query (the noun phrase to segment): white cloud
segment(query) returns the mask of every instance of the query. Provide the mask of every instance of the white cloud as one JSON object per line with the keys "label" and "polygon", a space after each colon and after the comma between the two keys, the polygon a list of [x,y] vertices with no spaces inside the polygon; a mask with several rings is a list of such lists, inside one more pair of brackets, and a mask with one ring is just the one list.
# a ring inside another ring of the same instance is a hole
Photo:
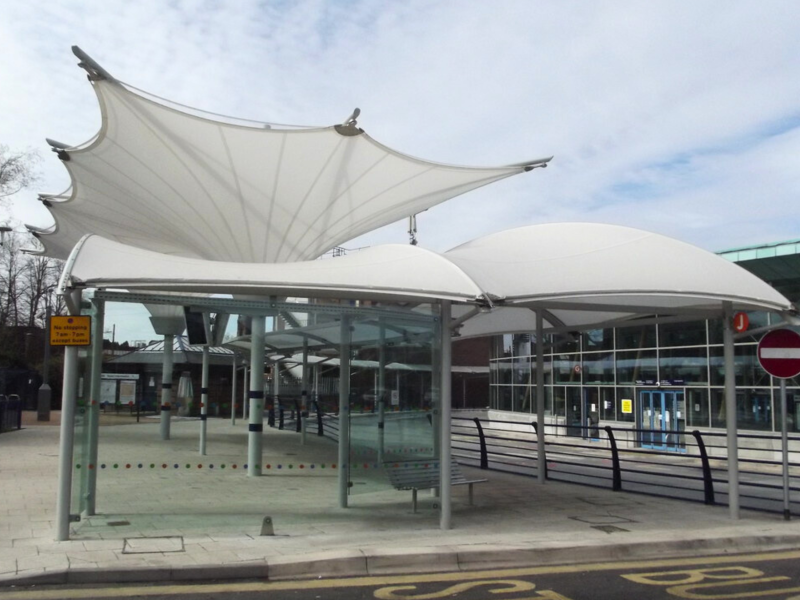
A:
{"label": "white cloud", "polygon": [[[76,43],[118,78],[157,95],[216,112],[272,121],[324,125],[342,121],[356,105],[364,110],[359,123],[376,139],[401,151],[429,159],[458,164],[501,164],[555,154],[552,166],[481,189],[419,216],[421,243],[440,251],[479,235],[507,227],[547,221],[585,220],[621,223],[665,233],[713,250],[800,237],[800,212],[797,207],[800,154],[800,5],[792,1],[612,2],[599,3],[510,1],[480,3],[403,1],[193,2],[69,0],[56,3],[7,3],[0,30],[0,141],[13,147],[38,147],[46,155],[45,136],[76,144],[92,136],[100,124],[95,98],[68,47]],[[12,210],[18,219],[44,225],[49,217],[29,193],[19,196]],[[47,157],[42,191],[57,192],[67,186],[66,172],[54,157]],[[407,239],[403,222],[352,242],[351,246]]]}

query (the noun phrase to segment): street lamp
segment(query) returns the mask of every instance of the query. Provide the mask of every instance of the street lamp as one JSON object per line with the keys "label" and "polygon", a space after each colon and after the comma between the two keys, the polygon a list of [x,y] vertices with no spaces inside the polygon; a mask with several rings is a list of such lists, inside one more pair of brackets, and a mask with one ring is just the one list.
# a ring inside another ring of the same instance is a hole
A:
{"label": "street lamp", "polygon": [[49,300],[50,294],[53,288],[50,287],[45,290],[45,301],[46,305],[44,329],[44,354],[42,372],[42,383],[38,391],[37,400],[37,421],[50,421],[51,402],[52,392],[49,383],[50,341],[50,325],[51,309]]}

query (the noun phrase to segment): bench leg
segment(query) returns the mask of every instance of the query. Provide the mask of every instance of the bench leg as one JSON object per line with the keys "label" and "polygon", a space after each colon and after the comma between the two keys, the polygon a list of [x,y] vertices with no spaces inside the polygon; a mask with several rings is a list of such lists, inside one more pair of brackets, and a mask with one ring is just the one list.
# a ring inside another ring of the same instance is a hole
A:
{"label": "bench leg", "polygon": [[417,512],[417,489],[415,488],[413,489],[412,490],[412,512],[415,513]]}
{"label": "bench leg", "polygon": [[469,505],[473,505],[473,485],[471,482],[469,485],[468,483],[469,493]]}

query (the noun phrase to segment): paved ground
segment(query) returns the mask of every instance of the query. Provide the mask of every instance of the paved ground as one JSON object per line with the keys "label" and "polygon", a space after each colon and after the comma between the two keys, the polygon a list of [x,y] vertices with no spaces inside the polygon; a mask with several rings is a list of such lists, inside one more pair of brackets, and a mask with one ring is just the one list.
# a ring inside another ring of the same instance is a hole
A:
{"label": "paved ground", "polygon": [[[161,442],[157,420],[107,416],[103,419],[98,467],[98,515],[75,522],[70,542],[53,542],[57,477],[58,427],[40,426],[26,414],[26,429],[0,435],[0,583],[86,581],[154,581],[238,577],[279,579],[539,565],[618,559],[751,551],[800,547],[800,522],[785,523],[779,515],[743,512],[739,522],[729,520],[728,509],[553,482],[542,485],[529,478],[464,468],[468,475],[490,479],[475,488],[475,506],[468,505],[466,488],[454,488],[453,530],[439,531],[435,497],[422,491],[419,513],[411,513],[410,492],[392,490],[367,457],[354,470],[350,508],[340,509],[337,502],[336,446],[329,441],[309,435],[305,446],[297,433],[267,429],[264,435],[264,477],[248,478],[245,474],[247,427],[243,421],[232,427],[228,420],[209,420],[208,456],[198,453],[199,420],[175,420],[170,441]],[[87,468],[76,454],[74,476],[76,491]],[[265,516],[271,517],[275,535],[260,536]]]}

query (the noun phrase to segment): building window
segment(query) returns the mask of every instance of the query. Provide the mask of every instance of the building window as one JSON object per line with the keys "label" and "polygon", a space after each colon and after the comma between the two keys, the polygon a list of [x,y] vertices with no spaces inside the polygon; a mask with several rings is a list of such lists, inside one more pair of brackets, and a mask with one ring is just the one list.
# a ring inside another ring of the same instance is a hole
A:
{"label": "building window", "polygon": [[616,377],[617,383],[635,383],[638,385],[655,385],[658,381],[657,354],[655,350],[643,350],[641,351],[628,351],[616,353]]}
{"label": "building window", "polygon": [[674,385],[695,385],[708,383],[708,364],[707,347],[700,348],[660,349],[659,358],[660,379],[669,381]]}

